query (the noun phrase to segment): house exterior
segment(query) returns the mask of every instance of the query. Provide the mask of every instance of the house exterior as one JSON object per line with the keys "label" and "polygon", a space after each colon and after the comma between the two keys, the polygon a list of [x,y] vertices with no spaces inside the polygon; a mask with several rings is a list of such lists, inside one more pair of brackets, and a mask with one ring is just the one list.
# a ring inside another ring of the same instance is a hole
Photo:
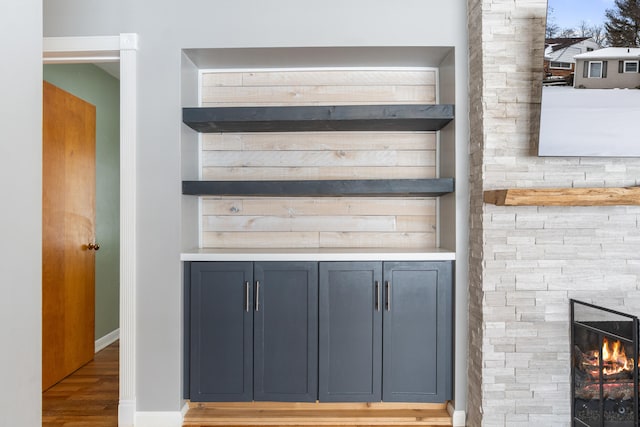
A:
{"label": "house exterior", "polygon": [[[539,158],[532,154],[539,107],[540,66],[543,57],[545,1],[482,0],[375,2],[360,0],[329,0],[318,4],[288,0],[216,2],[202,0],[172,1],[25,0],[5,3],[9,12],[0,14],[1,49],[7,66],[0,67],[0,169],[3,200],[0,225],[2,264],[0,271],[0,338],[4,346],[0,356],[0,426],[40,427],[41,372],[41,184],[42,36],[98,36],[132,32],[140,35],[138,91],[137,204],[136,288],[135,425],[178,427],[182,401],[181,252],[183,245],[180,181],[184,176],[180,156],[180,104],[189,94],[180,88],[180,66],[195,67],[182,54],[183,49],[197,48],[240,49],[318,46],[455,46],[455,99],[440,99],[444,103],[456,103],[455,133],[461,144],[451,165],[456,168],[456,187],[457,213],[455,230],[443,230],[443,236],[456,239],[457,320],[456,357],[455,409],[464,408],[469,427],[570,427],[569,297],[636,314],[640,313],[640,206],[518,207],[483,204],[483,191],[502,188],[638,186],[639,158]],[[618,68],[608,63],[608,75]]]}
{"label": "house exterior", "polygon": [[570,37],[568,38],[549,38],[545,40],[544,69],[547,77],[554,76],[565,77],[570,75],[575,72],[575,55],[596,50],[602,47],[590,37]]}
{"label": "house exterior", "polygon": [[640,88],[640,48],[610,47],[594,51],[583,53],[575,56],[577,70],[574,81],[574,87],[578,88],[597,89],[613,89],[615,88],[624,89]]}

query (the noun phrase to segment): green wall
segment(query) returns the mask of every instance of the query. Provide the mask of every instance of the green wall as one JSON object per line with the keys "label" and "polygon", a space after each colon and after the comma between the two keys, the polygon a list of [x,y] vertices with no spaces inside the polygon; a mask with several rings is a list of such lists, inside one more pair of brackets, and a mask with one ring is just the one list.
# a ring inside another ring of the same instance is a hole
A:
{"label": "green wall", "polygon": [[96,278],[95,339],[101,338],[119,327],[119,80],[92,64],[63,64],[59,65],[44,65],[43,79],[75,95],[96,106],[96,240],[100,245],[100,250],[96,254]]}

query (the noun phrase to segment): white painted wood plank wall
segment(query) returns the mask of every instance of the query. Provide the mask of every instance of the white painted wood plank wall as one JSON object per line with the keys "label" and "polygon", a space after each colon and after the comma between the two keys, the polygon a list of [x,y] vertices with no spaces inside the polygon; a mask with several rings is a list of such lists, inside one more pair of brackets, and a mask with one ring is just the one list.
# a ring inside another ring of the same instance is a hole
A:
{"label": "white painted wood plank wall", "polygon": [[[436,244],[435,198],[276,198],[202,197],[202,246],[206,248],[412,248],[433,248]],[[279,180],[436,178],[436,132],[295,132],[278,133],[202,134],[202,180]],[[202,106],[326,105],[436,103],[436,70],[328,70],[322,71],[209,72],[202,75]]]}

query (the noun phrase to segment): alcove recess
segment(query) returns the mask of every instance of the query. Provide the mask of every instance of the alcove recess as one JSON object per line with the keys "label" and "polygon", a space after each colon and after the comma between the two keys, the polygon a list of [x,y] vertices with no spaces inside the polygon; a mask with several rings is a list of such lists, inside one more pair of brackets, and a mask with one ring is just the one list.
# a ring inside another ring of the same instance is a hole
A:
{"label": "alcove recess", "polygon": [[[370,230],[368,239],[353,238],[349,241],[310,243],[291,238],[272,243],[272,247],[327,248],[359,248],[364,239],[370,245],[374,234],[382,235],[375,244],[379,247],[406,248],[410,250],[455,249],[455,199],[454,195],[455,157],[453,70],[453,48],[280,48],[274,49],[214,49],[185,51],[183,55],[183,119],[182,148],[183,176],[183,219],[184,251],[193,248],[250,248],[225,240],[226,224],[230,224],[232,215],[220,212],[224,202],[233,213],[244,208],[230,205],[237,202],[245,207],[256,199],[285,199],[299,208],[306,197],[318,206],[330,204],[330,199],[349,199],[339,203],[355,208],[354,226],[373,224],[372,215],[349,200],[359,198],[364,203],[373,198],[384,198],[386,203],[396,205],[389,216],[395,224],[403,204],[413,203],[418,198],[430,198],[433,222],[417,226],[420,233],[434,235],[425,243],[410,242],[405,246],[397,236],[412,235],[399,227],[387,241],[384,225]],[[369,70],[371,74],[432,68],[433,82],[417,89],[409,82],[399,84],[400,90],[376,87],[374,83],[358,81],[331,83],[334,78],[349,79],[349,72]],[[392,176],[377,173],[388,166],[375,156],[390,148],[376,135],[395,133],[423,133],[432,147],[431,153],[413,152],[414,148],[391,148],[413,163],[409,166],[398,161]],[[288,77],[308,72],[283,99],[269,93],[258,80],[275,68],[287,64],[286,70],[275,70],[280,81],[273,84],[275,73],[271,71],[270,84],[286,86]],[[296,224],[282,225],[287,212],[278,214],[280,222],[273,226],[259,213],[247,219],[242,227],[252,227],[266,235],[273,227],[301,227]],[[371,137],[371,149],[365,149],[367,141],[356,139],[352,148],[348,139],[327,144],[323,152],[313,147],[326,145],[323,134],[334,134],[334,140],[365,133]],[[210,215],[225,215],[229,221],[216,219],[216,224],[198,215],[197,196],[206,210],[216,204]],[[287,163],[292,150],[303,152],[316,163],[299,165]],[[243,148],[238,134],[247,136],[255,146],[269,142],[271,148]],[[347,161],[353,153],[373,159],[371,164],[352,164]],[[324,160],[342,162],[342,171],[327,173]],[[353,232],[334,218],[339,227],[327,231],[343,237]],[[401,92],[429,91],[431,98],[422,94],[403,100]],[[348,95],[341,99],[332,86],[343,87]],[[431,159],[428,168],[418,172],[423,157]],[[266,174],[258,175],[254,172],[265,164],[271,169]],[[375,93],[388,91],[394,95],[389,101]],[[206,86],[210,74],[218,74],[216,82]],[[319,82],[305,83],[304,79],[321,78]],[[294,142],[289,134],[305,135]],[[316,224],[327,219],[320,211]],[[202,139],[203,151],[198,150],[198,139]],[[263,135],[258,143],[251,134]],[[335,71],[335,75],[314,76]]]}

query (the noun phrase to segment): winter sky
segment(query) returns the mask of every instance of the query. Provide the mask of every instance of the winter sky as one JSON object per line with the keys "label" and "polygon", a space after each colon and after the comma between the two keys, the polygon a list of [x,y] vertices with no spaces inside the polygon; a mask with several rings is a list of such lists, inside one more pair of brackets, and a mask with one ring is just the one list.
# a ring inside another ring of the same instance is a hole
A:
{"label": "winter sky", "polygon": [[551,16],[554,21],[561,29],[568,28],[576,28],[584,20],[590,25],[598,25],[603,24],[605,17],[605,10],[615,8],[614,0],[548,0],[548,4],[552,9]]}

